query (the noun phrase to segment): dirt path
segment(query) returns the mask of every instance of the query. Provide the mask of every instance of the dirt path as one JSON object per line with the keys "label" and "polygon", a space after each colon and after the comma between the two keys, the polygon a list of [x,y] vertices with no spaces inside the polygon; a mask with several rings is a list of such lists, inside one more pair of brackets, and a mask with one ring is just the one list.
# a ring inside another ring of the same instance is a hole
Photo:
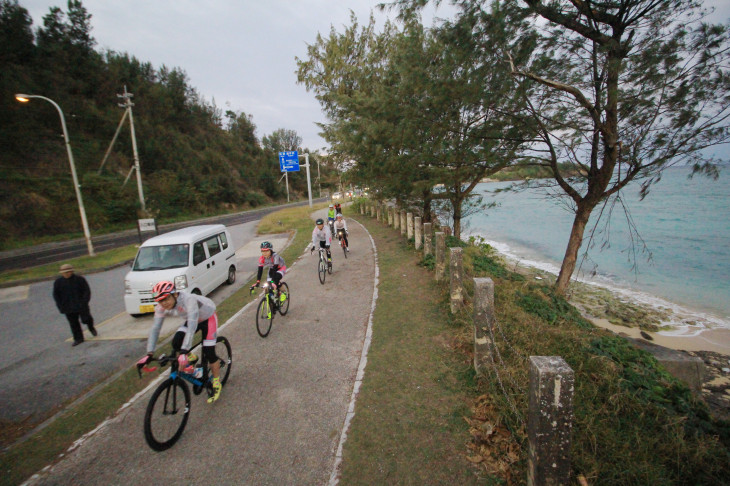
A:
{"label": "dirt path", "polygon": [[271,334],[263,340],[255,331],[254,305],[250,305],[220,331],[232,342],[234,362],[230,378],[219,401],[209,406],[202,396],[193,396],[189,421],[181,440],[169,451],[157,453],[148,448],[143,436],[142,425],[144,411],[151,394],[151,389],[85,440],[53,467],[34,477],[28,484],[151,484],[174,481],[190,484],[324,484],[329,480],[356,376],[373,300],[375,260],[370,238],[362,226],[351,221],[350,258],[345,260],[339,248],[333,248],[334,274],[328,275],[325,285],[320,285],[316,272],[316,256],[306,251],[290,269],[285,278],[291,290],[292,298],[289,314],[275,317]]}

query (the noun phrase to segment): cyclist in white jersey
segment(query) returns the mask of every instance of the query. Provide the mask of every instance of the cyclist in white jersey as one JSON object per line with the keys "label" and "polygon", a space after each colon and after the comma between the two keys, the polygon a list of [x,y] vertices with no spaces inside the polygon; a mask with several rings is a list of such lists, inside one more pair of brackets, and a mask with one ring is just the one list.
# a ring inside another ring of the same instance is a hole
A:
{"label": "cyclist in white jersey", "polygon": [[347,228],[347,224],[342,214],[338,213],[336,216],[336,219],[334,223],[334,228],[335,234],[338,239],[344,239],[346,250],[349,253],[349,244],[347,236],[350,234]]}
{"label": "cyclist in white jersey", "polygon": [[312,234],[312,243],[311,252],[313,252],[316,247],[325,248],[327,256],[328,264],[331,268],[331,253],[330,249],[332,237],[329,226],[325,226],[322,218],[316,219],[316,224]]}
{"label": "cyclist in white jersey", "polygon": [[156,284],[153,288],[153,296],[156,302],[153,326],[148,337],[147,348],[147,355],[138,361],[138,364],[147,364],[153,355],[163,322],[167,316],[183,317],[185,320],[178,329],[172,339],[172,349],[179,353],[178,357],[179,369],[185,372],[192,372],[191,363],[197,360],[196,356],[190,352],[196,331],[201,330],[203,341],[202,351],[208,363],[213,376],[212,382],[214,391],[213,396],[208,399],[208,404],[216,401],[220,396],[222,388],[220,381],[220,364],[215,352],[218,322],[215,303],[209,298],[183,291],[177,291],[174,284],[168,281],[163,281]]}

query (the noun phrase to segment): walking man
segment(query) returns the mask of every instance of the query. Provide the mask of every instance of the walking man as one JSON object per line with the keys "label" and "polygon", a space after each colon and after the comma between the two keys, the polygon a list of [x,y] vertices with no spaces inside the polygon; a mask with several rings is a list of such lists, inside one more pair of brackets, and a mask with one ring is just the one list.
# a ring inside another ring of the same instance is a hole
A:
{"label": "walking man", "polygon": [[57,278],[53,287],[53,296],[56,304],[60,312],[66,316],[70,326],[74,341],[72,347],[84,342],[84,338],[81,326],[79,320],[88,326],[89,331],[93,336],[97,336],[97,332],[94,327],[94,321],[89,308],[89,303],[91,295],[90,289],[86,280],[82,277],[75,274],[73,267],[69,264],[65,264],[60,267],[61,277]]}

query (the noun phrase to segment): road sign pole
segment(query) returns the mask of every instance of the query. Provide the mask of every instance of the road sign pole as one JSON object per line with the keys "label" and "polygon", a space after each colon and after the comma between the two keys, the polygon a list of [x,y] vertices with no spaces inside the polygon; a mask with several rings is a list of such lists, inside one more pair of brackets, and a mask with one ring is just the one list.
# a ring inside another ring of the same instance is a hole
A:
{"label": "road sign pole", "polygon": [[288,172],[289,171],[285,172],[285,176],[287,195],[287,202],[290,202],[289,190],[288,181]]}
{"label": "road sign pole", "polygon": [[311,182],[310,175],[309,154],[305,152],[305,162],[307,178],[308,190],[309,202],[309,206],[312,207],[312,195]]}

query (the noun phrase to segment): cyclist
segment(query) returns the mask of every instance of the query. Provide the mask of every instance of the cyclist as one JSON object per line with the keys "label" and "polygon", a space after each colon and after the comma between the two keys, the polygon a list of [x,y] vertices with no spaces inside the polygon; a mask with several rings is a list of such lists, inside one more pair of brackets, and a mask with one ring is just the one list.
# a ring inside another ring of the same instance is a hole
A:
{"label": "cyclist", "polygon": [[349,234],[346,222],[342,214],[338,213],[336,216],[336,220],[334,224],[335,233],[339,239],[344,239],[346,250],[349,253],[349,243],[347,237]]}
{"label": "cyclist", "polygon": [[265,267],[269,267],[268,277],[272,279],[277,297],[277,304],[279,301],[280,295],[279,290],[280,282],[286,272],[286,267],[284,259],[278,254],[273,251],[273,246],[269,241],[265,241],[260,244],[261,254],[259,261],[257,279],[256,283],[250,289],[251,291],[260,285],[260,281]]}
{"label": "cyclist", "polygon": [[339,202],[334,204],[335,213],[338,214],[342,214],[341,203],[340,204]]}
{"label": "cyclist", "polygon": [[324,220],[320,218],[316,220],[316,224],[312,234],[312,245],[310,253],[314,251],[315,247],[325,248],[329,267],[331,268],[332,265],[331,260],[331,253],[330,249],[332,237],[329,226],[324,227]]}
{"label": "cyclist", "polygon": [[329,204],[327,216],[327,222],[330,229],[330,231],[332,235],[334,234],[334,230],[333,225],[335,219],[336,213],[336,211],[333,204]]}
{"label": "cyclist", "polygon": [[208,363],[213,376],[212,384],[214,392],[213,396],[208,399],[208,404],[216,401],[220,396],[222,388],[220,381],[220,364],[215,352],[218,322],[215,303],[209,298],[183,291],[178,291],[173,283],[169,281],[161,281],[154,285],[152,291],[153,297],[156,302],[153,326],[148,337],[147,348],[147,355],[138,361],[138,364],[147,364],[151,359],[156,346],[162,325],[166,316],[177,316],[185,318],[184,323],[179,327],[172,340],[173,350],[179,353],[178,357],[179,369],[190,374],[193,370],[192,364],[197,360],[197,356],[190,352],[196,331],[200,330],[203,337],[203,344],[202,351]]}

